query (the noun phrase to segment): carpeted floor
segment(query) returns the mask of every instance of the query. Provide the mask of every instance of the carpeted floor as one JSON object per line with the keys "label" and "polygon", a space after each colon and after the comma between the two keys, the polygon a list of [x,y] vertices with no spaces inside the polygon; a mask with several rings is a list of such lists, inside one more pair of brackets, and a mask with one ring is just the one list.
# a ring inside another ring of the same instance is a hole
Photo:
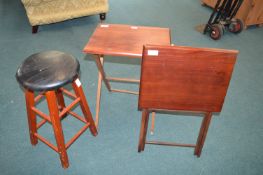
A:
{"label": "carpeted floor", "polygon": [[[263,117],[262,112],[263,100],[263,28],[251,27],[238,35],[226,33],[220,41],[214,41],[208,37],[195,31],[195,26],[206,22],[210,16],[211,10],[200,5],[199,0],[110,0],[110,11],[105,22],[112,23],[167,27],[171,29],[173,43],[179,45],[235,49],[240,51],[222,113],[213,117],[203,151],[200,158],[194,157],[192,148],[170,147],[147,145],[144,152],[139,154],[137,151],[141,114],[137,109],[137,96],[125,94],[108,93],[103,84],[102,92],[99,134],[96,138],[88,132],[81,136],[68,150],[70,166],[66,171],[61,167],[58,155],[41,142],[34,148],[30,144],[24,99],[24,95],[15,78],[15,73],[19,64],[28,56],[36,52],[47,50],[58,50],[70,53],[79,59],[81,66],[81,79],[92,113],[95,114],[95,107],[97,80],[97,70],[95,62],[81,51],[99,22],[98,16],[91,16],[40,27],[38,34],[33,35],[22,5],[20,1],[10,0],[0,0],[0,71],[1,75],[0,106],[0,174],[32,174],[36,175],[41,174],[86,174],[133,175],[137,174],[154,175],[164,174],[205,175],[239,175],[243,174],[256,175],[263,175]],[[156,122],[156,130],[154,136],[148,135],[148,138],[182,142],[195,142],[201,121],[199,117],[185,116],[157,115]],[[140,64],[139,60],[128,60],[124,63],[118,65],[117,58],[109,57],[104,68],[113,75],[139,78]],[[67,139],[82,126],[78,121],[69,118],[63,121],[64,132]],[[40,133],[54,141],[51,128],[47,125],[41,129]],[[131,89],[138,89],[135,85]]]}

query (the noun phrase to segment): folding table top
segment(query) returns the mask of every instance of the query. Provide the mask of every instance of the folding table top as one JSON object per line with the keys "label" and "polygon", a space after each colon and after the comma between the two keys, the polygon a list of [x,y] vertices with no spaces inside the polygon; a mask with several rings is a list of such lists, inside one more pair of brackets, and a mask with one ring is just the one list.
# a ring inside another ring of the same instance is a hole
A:
{"label": "folding table top", "polygon": [[139,100],[139,109],[149,109],[172,110],[192,111],[203,112],[220,112],[222,108],[227,91],[238,52],[239,51],[233,50],[214,49],[171,46],[162,46],[148,45],[144,47],[142,61]]}
{"label": "folding table top", "polygon": [[90,39],[86,46],[84,47],[83,51],[86,53],[100,55],[111,55],[120,56],[137,57],[141,58],[142,56],[143,45],[148,44],[166,45],[170,45],[170,30],[167,28],[153,27],[137,26],[114,24],[99,24]]}

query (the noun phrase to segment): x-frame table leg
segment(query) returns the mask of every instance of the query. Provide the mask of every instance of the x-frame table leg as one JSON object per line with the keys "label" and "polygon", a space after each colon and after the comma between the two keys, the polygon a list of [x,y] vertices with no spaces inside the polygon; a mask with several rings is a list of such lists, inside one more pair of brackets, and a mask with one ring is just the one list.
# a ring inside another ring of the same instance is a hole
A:
{"label": "x-frame table leg", "polygon": [[[102,80],[103,80],[107,88],[110,92],[113,91],[111,88],[109,81],[106,77],[106,74],[103,67],[104,59],[102,55],[94,55],[94,58],[99,71],[98,74],[98,81],[97,92],[96,103],[96,107],[95,124],[98,129],[99,119],[100,106],[101,92]],[[152,112],[152,121],[151,130],[151,134],[153,134],[154,130],[155,116],[155,112]]]}
{"label": "x-frame table leg", "polygon": [[106,79],[106,75],[104,70],[103,68],[103,64],[104,60],[103,56],[98,55],[94,55],[95,61],[99,71],[98,72],[98,81],[97,92],[96,103],[96,107],[95,124],[98,129],[99,119],[100,106],[101,92],[102,80],[104,81],[106,86],[109,91],[111,91],[111,87],[108,80]]}

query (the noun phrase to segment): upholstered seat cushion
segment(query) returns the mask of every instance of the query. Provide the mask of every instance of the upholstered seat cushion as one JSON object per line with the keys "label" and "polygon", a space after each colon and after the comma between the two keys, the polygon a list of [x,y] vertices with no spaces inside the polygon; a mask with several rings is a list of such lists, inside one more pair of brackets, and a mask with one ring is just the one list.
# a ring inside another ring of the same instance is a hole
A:
{"label": "upholstered seat cushion", "polygon": [[107,13],[108,11],[108,0],[22,0],[23,5],[24,4],[29,21],[32,26],[47,24],[58,22],[74,18],[85,16],[98,14],[103,13]]}

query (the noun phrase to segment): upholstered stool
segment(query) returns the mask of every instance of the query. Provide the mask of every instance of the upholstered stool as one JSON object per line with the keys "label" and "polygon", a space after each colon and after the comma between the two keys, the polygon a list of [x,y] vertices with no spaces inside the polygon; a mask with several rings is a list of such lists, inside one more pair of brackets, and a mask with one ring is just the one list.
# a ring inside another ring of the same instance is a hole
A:
{"label": "upholstered stool", "polygon": [[[59,51],[47,51],[31,55],[20,66],[17,71],[16,76],[18,82],[25,90],[26,108],[27,110],[30,138],[32,145],[36,145],[39,140],[45,143],[59,154],[62,166],[66,168],[69,166],[67,153],[66,150],[88,127],[94,136],[98,134],[87,102],[78,76],[80,67],[77,59],[70,55]],[[72,139],[65,143],[61,122],[61,120],[69,114],[86,124],[84,126]],[[38,129],[47,122],[51,123],[53,128],[57,146],[54,145],[37,133]],[[49,116],[35,107],[36,104],[42,97],[46,97],[49,112]],[[79,103],[84,115],[84,118],[70,110]],[[64,94],[73,99],[73,102],[66,107],[63,95]],[[70,83],[71,83],[75,94],[74,94],[62,87]],[[37,124],[36,115],[40,116],[43,119]]]}

